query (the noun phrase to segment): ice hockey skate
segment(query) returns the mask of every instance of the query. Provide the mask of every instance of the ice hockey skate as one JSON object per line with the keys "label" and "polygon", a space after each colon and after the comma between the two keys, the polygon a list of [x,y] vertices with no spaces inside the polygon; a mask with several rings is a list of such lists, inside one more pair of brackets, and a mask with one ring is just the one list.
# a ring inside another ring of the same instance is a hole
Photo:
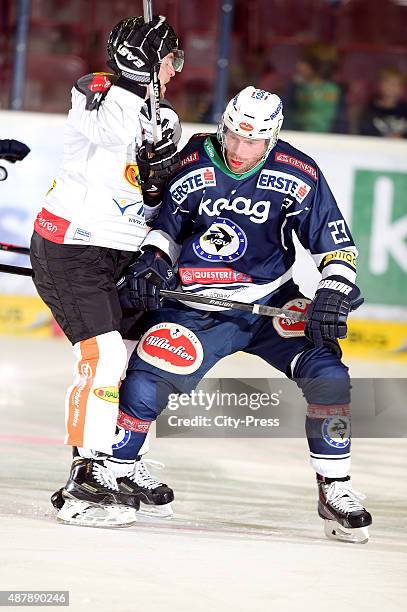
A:
{"label": "ice hockey skate", "polygon": [[135,462],[135,465],[131,473],[124,477],[118,479],[119,489],[123,493],[132,495],[141,500],[139,514],[169,519],[172,518],[173,514],[171,503],[174,499],[174,492],[168,485],[157,480],[150,474],[146,466],[146,463],[162,469],[164,467],[162,463],[155,461],[147,460],[146,462],[141,458]]}
{"label": "ice hockey skate", "polygon": [[364,495],[352,489],[350,482],[350,476],[338,479],[328,478],[321,476],[317,474],[317,480],[319,492],[318,511],[319,516],[324,519],[325,525],[325,534],[328,538],[341,541],[355,543],[365,543],[369,540],[368,526],[372,524],[372,518],[369,512],[361,505],[359,500],[365,499]]}
{"label": "ice hockey skate", "polygon": [[129,527],[137,522],[136,513],[140,505],[139,499],[135,496],[124,492],[120,492],[114,474],[104,463],[103,459],[87,459],[80,457],[75,457],[72,464],[70,476],[65,487],[55,492],[51,498],[51,502],[58,511],[57,520],[62,523],[82,526],[99,527]]}

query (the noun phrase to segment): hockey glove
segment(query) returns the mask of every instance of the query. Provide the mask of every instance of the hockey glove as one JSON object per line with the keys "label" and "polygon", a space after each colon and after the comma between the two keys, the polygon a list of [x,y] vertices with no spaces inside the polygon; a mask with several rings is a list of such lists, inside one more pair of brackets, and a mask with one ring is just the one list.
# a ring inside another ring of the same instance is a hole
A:
{"label": "hockey glove", "polygon": [[328,345],[332,346],[332,343],[336,343],[336,338],[346,338],[347,332],[347,319],[349,312],[357,309],[364,301],[359,288],[342,276],[331,276],[319,282],[315,296],[307,311],[307,323],[305,329],[305,336],[317,347]]}
{"label": "hockey glove", "polygon": [[0,158],[12,163],[23,160],[28,154],[30,152],[30,148],[26,145],[20,141],[14,140],[4,139],[6,140],[0,140]]}
{"label": "hockey glove", "polygon": [[164,57],[173,51],[173,40],[170,34],[170,28],[168,23],[163,16],[155,16],[151,21],[132,31],[124,42],[119,45],[114,56],[114,60],[119,71],[122,77],[136,83],[143,85],[147,85],[151,82],[154,66],[160,62]]}
{"label": "hockey glove", "polygon": [[120,301],[123,308],[127,309],[131,308],[139,310],[157,310],[161,307],[160,289],[174,290],[178,284],[176,272],[166,258],[155,249],[148,248],[140,256],[128,269],[123,282],[119,281],[118,285]]}
{"label": "hockey glove", "polygon": [[180,167],[180,157],[176,146],[173,141],[174,132],[171,128],[167,128],[163,132],[161,140],[155,144],[144,141],[137,154],[137,160],[142,187],[143,195],[147,196],[147,200],[146,204],[149,205],[148,197],[155,197],[159,195],[168,179]]}

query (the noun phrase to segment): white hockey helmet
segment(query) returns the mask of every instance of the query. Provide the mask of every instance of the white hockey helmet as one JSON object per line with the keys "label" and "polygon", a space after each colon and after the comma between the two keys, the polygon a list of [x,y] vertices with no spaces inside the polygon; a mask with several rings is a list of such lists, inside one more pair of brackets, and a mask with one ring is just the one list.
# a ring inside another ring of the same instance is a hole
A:
{"label": "white hockey helmet", "polygon": [[256,88],[252,86],[248,86],[241,91],[228,103],[219,123],[218,130],[218,138],[224,151],[225,144],[224,137],[227,129],[243,137],[251,139],[262,139],[269,140],[263,159],[265,159],[271,150],[276,144],[283,121],[283,105],[281,99],[275,94]]}

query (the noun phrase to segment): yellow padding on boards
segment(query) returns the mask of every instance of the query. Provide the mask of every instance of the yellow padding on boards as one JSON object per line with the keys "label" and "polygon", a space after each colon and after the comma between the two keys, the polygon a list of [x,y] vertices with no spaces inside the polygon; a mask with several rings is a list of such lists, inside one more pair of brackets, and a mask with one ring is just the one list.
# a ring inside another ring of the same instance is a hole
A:
{"label": "yellow padding on boards", "polygon": [[398,361],[407,361],[407,322],[399,322],[376,320],[363,320],[349,318],[348,321],[348,338],[340,342],[345,357],[351,357],[367,359],[390,359]]}
{"label": "yellow padding on boards", "polygon": [[30,296],[8,295],[2,294],[0,297],[0,335],[14,335],[32,337],[50,337],[56,335],[56,324],[52,316],[50,311],[38,296]]}
{"label": "yellow padding on boards", "polygon": [[[351,319],[348,320],[348,338],[340,342],[345,358],[350,357],[366,359],[390,359],[398,361],[407,361],[407,322],[395,322],[391,321]],[[49,310],[38,296],[0,295],[0,335],[14,335],[32,337],[51,337],[62,333],[55,322]]]}

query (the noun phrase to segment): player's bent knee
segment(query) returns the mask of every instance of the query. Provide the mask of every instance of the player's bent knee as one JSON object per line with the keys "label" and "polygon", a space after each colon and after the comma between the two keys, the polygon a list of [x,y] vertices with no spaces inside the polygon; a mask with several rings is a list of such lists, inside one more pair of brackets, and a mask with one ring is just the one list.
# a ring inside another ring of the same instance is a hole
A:
{"label": "player's bent knee", "polygon": [[300,354],[293,369],[293,378],[304,394],[309,404],[344,405],[349,404],[350,400],[350,381],[348,369],[341,361],[338,356],[327,348],[323,347],[321,348],[315,348]]}
{"label": "player's bent knee", "polygon": [[139,370],[130,370],[122,384],[120,391],[120,410],[124,413],[132,417],[145,421],[154,421],[167,405],[169,397],[174,391],[173,385],[164,379],[151,372]]}

